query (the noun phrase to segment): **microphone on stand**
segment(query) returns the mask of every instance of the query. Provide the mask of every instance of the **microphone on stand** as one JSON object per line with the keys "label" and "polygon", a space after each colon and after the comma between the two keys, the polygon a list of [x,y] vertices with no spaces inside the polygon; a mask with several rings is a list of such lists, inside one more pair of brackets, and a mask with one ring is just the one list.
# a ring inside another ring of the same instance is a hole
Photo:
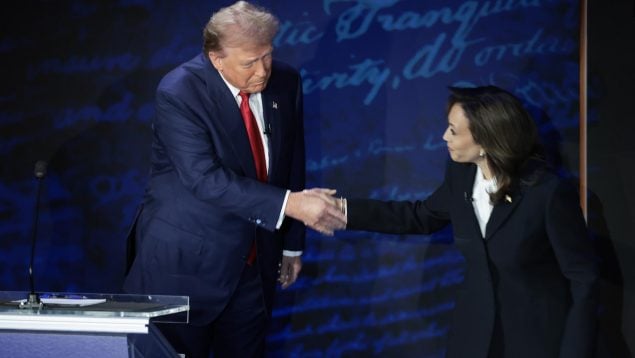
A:
{"label": "microphone on stand", "polygon": [[37,180],[37,186],[36,203],[34,213],[34,218],[32,232],[31,251],[29,267],[30,292],[27,301],[20,304],[20,308],[42,308],[43,304],[40,299],[39,295],[35,292],[35,288],[33,271],[33,267],[37,234],[37,230],[38,224],[42,181],[46,175],[47,162],[39,160],[35,164],[34,174]]}

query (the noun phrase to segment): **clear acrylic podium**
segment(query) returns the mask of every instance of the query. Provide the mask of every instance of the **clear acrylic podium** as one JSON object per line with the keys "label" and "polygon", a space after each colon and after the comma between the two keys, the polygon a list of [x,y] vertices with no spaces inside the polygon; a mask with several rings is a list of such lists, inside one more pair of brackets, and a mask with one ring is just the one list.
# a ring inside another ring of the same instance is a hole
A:
{"label": "clear acrylic podium", "polygon": [[0,292],[0,357],[27,357],[31,358],[46,357],[131,357],[136,358],[179,357],[152,322],[164,322],[187,323],[189,319],[189,298],[185,296],[145,295],[83,294],[39,293],[43,305],[35,308],[20,308],[20,302],[28,298],[28,292]]}

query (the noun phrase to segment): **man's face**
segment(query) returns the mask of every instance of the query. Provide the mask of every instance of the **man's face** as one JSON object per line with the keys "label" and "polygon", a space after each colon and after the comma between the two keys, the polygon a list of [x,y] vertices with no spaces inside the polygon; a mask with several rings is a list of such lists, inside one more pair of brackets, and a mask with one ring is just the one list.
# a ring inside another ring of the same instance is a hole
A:
{"label": "man's face", "polygon": [[261,92],[266,86],[271,73],[272,57],[273,46],[269,45],[252,45],[246,44],[239,47],[228,47],[224,48],[223,54],[209,51],[208,55],[213,65],[223,76],[229,83],[242,91],[249,93],[254,93]]}

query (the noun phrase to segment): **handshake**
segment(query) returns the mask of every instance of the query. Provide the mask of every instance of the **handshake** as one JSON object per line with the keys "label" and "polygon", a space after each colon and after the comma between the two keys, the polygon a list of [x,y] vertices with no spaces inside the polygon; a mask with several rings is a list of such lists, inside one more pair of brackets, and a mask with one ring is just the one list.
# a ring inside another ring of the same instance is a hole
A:
{"label": "handshake", "polygon": [[312,189],[306,189],[300,192],[294,192],[290,193],[285,210],[285,215],[301,221],[307,226],[325,235],[332,236],[335,230],[340,230],[345,229],[347,221],[346,212],[346,199],[334,197],[336,190],[320,188],[314,188]]}

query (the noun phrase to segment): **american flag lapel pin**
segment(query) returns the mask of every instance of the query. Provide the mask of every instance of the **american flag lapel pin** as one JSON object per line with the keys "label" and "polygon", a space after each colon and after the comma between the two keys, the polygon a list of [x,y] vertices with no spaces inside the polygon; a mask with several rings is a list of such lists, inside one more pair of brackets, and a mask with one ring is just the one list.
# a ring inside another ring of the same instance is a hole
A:
{"label": "american flag lapel pin", "polygon": [[272,102],[272,108],[274,109],[278,109],[278,105],[277,102],[273,101]]}

